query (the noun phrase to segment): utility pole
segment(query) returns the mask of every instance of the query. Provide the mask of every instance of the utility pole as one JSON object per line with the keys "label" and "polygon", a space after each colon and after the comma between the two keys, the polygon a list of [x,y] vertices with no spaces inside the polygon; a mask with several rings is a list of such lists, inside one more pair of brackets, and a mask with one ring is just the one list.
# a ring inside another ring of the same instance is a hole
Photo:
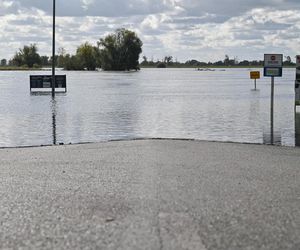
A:
{"label": "utility pole", "polygon": [[55,24],[56,8],[56,0],[53,0],[53,30],[52,47],[52,97],[55,97],[55,28],[56,22]]}

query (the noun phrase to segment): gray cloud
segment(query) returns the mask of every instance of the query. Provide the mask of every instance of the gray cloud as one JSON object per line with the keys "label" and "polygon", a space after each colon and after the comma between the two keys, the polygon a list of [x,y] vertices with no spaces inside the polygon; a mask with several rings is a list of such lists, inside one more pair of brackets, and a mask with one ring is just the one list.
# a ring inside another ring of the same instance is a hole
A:
{"label": "gray cloud", "polygon": [[[235,0],[211,0],[207,1],[191,0],[128,0],[109,0],[111,1],[103,0],[56,0],[57,4],[57,14],[63,16],[108,16],[113,17],[137,15],[142,15],[162,13],[168,11],[180,10],[185,12],[186,16],[198,16],[207,13],[215,14],[224,18],[242,14],[255,8],[270,8],[283,10],[300,8],[300,1],[296,0],[245,0],[241,1]],[[4,2],[12,2],[10,9],[25,8],[38,8],[50,14],[52,10],[52,1],[31,0],[23,1],[18,0],[14,1],[4,0]]]}
{"label": "gray cloud", "polygon": [[[57,15],[62,16],[106,16],[113,17],[120,16],[141,15],[157,13],[170,10],[172,9],[172,5],[167,4],[170,1],[152,0],[129,0],[125,1],[121,0],[113,0],[109,1],[105,0],[67,0],[69,1],[61,0],[56,0],[57,10]],[[44,11],[48,14],[52,13],[52,1],[30,0],[24,1],[15,1],[15,6],[19,6],[19,8],[25,8],[29,9],[36,8]]]}
{"label": "gray cloud", "polygon": [[224,1],[216,0],[203,1],[195,0],[178,0],[179,5],[187,12],[187,15],[197,15],[204,12],[211,13],[219,15],[227,16],[229,18],[233,16],[239,15],[255,8],[271,8],[279,10],[296,9],[300,9],[300,1],[296,0],[244,0],[240,1],[236,0],[222,0]]}

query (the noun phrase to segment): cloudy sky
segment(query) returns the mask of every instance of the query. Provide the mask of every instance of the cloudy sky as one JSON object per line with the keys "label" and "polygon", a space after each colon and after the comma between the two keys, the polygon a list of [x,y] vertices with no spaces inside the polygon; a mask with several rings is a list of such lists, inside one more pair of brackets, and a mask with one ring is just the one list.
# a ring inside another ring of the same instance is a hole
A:
{"label": "cloudy sky", "polygon": [[[264,53],[281,53],[293,57],[300,52],[300,0],[57,0],[57,47],[64,47],[68,53],[74,53],[77,46],[86,41],[96,44],[97,40],[120,27],[128,28],[135,31],[144,43],[143,52],[149,59],[160,59],[166,55],[171,55],[181,61],[192,59],[203,61],[215,61],[224,58],[225,53],[232,57],[236,57],[240,60],[247,59],[262,59]],[[36,43],[39,48],[40,54],[51,54],[52,0],[0,0],[0,58],[11,58],[16,51],[25,44]]]}

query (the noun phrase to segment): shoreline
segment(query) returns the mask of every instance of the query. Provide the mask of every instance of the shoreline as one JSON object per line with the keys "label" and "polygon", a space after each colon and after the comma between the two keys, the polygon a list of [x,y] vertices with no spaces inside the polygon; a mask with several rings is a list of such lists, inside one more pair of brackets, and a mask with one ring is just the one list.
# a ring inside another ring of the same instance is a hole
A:
{"label": "shoreline", "polygon": [[112,142],[116,142],[147,141],[168,141],[197,142],[218,143],[223,144],[227,144],[248,145],[252,145],[272,147],[293,148],[299,148],[300,150],[300,146],[290,146],[286,145],[268,144],[261,143],[243,142],[228,141],[206,140],[197,139],[185,138],[162,138],[158,137],[148,138],[143,138],[121,139],[116,139],[91,142],[87,141],[88,142],[66,143],[49,144],[35,145],[11,146],[5,147],[6,146],[2,147],[0,145],[0,150],[11,149],[18,149],[37,148],[54,147],[69,146],[84,145],[99,144],[103,144]]}
{"label": "shoreline", "polygon": [[[140,69],[190,69],[240,69],[262,69],[265,67],[261,66],[210,66],[206,65],[208,66],[168,66],[165,68],[159,68],[155,66],[140,66]],[[6,67],[1,67],[0,65],[0,71],[51,71],[51,69],[47,68],[30,68]],[[63,71],[67,71],[88,72],[103,72],[101,71],[103,70],[95,70],[91,71],[85,70],[61,70]],[[296,66],[283,66],[284,69],[296,69]],[[104,72],[127,72],[125,71],[103,71]],[[134,72],[136,71],[131,71]]]}

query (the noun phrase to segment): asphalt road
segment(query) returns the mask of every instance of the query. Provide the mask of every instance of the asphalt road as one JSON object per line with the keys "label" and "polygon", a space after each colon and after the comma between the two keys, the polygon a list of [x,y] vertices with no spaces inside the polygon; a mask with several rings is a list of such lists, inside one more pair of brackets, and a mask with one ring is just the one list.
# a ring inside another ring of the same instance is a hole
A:
{"label": "asphalt road", "polygon": [[190,141],[158,140],[141,140],[93,144],[0,150],[0,249],[200,249],[271,249],[300,249],[300,148],[296,148]]}

